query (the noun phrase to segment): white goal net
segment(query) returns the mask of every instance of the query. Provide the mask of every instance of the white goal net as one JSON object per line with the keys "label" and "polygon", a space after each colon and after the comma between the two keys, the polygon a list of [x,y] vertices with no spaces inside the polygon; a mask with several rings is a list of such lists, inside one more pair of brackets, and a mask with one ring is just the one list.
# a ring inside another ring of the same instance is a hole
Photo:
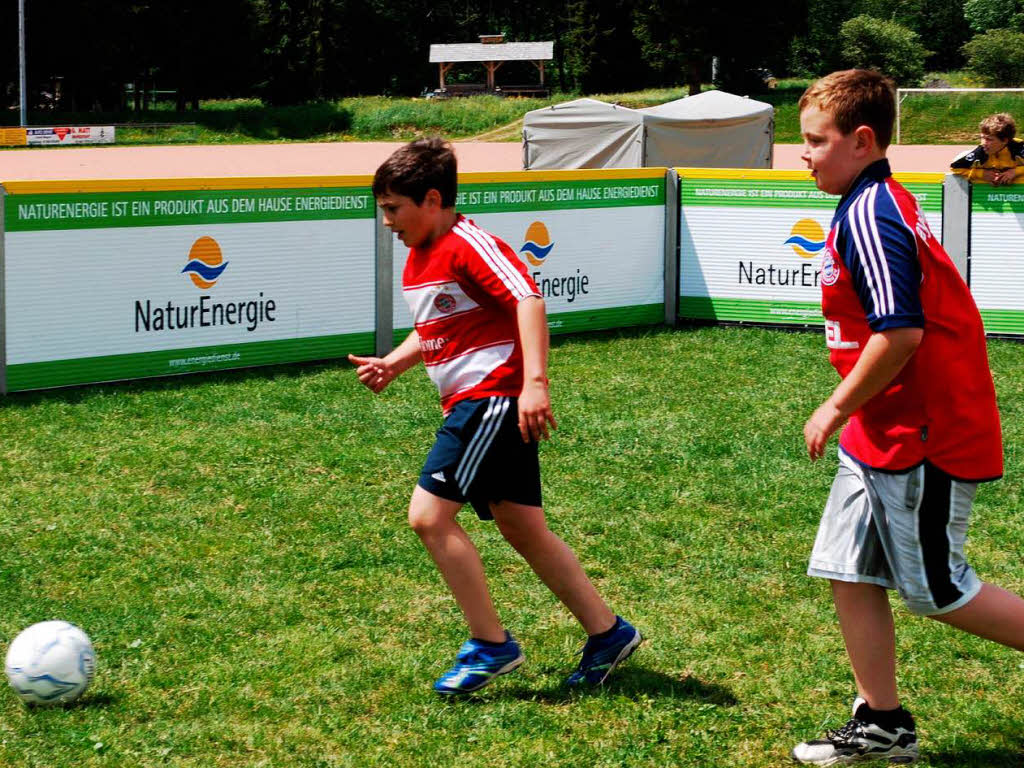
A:
{"label": "white goal net", "polygon": [[902,144],[905,137],[912,143],[977,143],[979,122],[985,116],[1000,112],[1008,112],[1017,120],[1020,133],[1024,133],[1024,88],[898,88],[897,93],[897,106],[895,144]]}

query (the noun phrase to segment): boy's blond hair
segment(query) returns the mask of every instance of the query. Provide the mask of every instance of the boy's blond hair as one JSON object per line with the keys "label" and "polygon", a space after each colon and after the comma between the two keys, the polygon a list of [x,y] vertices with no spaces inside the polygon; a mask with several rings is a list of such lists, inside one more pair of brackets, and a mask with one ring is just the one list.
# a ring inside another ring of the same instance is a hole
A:
{"label": "boy's blond hair", "polygon": [[1015,137],[1016,131],[1015,121],[1011,115],[1007,113],[998,113],[984,118],[980,123],[980,131],[983,135],[995,137],[1002,141],[1009,141]]}
{"label": "boy's blond hair", "polygon": [[865,125],[873,129],[879,149],[886,149],[891,141],[895,112],[894,86],[892,80],[873,70],[852,69],[833,72],[812,84],[801,97],[799,107],[801,113],[806,107],[814,106],[830,115],[838,130],[845,135],[852,133],[858,126]]}

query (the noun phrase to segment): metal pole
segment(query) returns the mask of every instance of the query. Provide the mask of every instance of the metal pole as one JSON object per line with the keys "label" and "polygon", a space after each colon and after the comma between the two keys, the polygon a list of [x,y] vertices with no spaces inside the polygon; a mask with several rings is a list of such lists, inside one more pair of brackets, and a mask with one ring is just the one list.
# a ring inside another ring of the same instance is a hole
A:
{"label": "metal pole", "polygon": [[375,292],[376,296],[375,307],[375,352],[378,357],[383,357],[394,348],[394,332],[393,299],[394,281],[393,264],[394,234],[384,225],[382,208],[375,206]]}
{"label": "metal pole", "polygon": [[665,306],[664,323],[672,327],[678,324],[680,285],[679,279],[680,269],[679,242],[680,215],[679,202],[679,177],[675,168],[668,168],[665,177],[665,220],[664,243],[664,294]]}
{"label": "metal pole", "polygon": [[8,389],[7,380],[7,369],[6,324],[4,320],[6,311],[5,254],[4,211],[7,192],[0,183],[0,394],[7,394]]}
{"label": "metal pole", "polygon": [[27,103],[26,80],[25,33],[25,23],[24,0],[18,0],[19,28],[19,82],[20,104],[20,125],[23,127],[27,126]]}
{"label": "metal pole", "polygon": [[897,89],[896,110],[896,145],[900,145],[901,141],[901,106],[903,98],[901,95],[901,89]]}
{"label": "metal pole", "polygon": [[946,174],[943,184],[942,227],[942,245],[965,281],[969,284],[971,203],[971,186],[967,179],[954,174]]}

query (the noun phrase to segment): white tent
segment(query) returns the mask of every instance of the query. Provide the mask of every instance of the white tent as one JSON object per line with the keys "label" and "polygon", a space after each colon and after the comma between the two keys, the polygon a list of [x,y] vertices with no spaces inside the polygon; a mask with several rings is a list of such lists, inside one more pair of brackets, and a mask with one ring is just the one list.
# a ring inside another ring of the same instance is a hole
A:
{"label": "white tent", "polygon": [[557,169],[662,166],[683,167],[771,168],[774,128],[774,107],[769,104],[719,91],[709,91],[647,109],[632,109],[586,98],[531,111],[525,114],[523,132],[523,164],[525,169]]}

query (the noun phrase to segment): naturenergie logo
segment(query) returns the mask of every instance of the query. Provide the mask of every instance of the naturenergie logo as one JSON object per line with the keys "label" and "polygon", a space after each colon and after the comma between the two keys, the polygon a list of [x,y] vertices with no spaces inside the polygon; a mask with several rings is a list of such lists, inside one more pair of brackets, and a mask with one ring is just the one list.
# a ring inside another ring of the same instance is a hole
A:
{"label": "naturenergie logo", "polygon": [[202,236],[193,243],[188,256],[188,261],[181,271],[184,274],[188,274],[192,282],[198,287],[205,290],[214,286],[228,264],[224,261],[220,246],[212,237]]}
{"label": "naturenergie logo", "polygon": [[[565,297],[568,303],[574,302],[577,296],[589,293],[590,277],[581,273],[581,269],[577,268],[575,275],[544,277],[540,270],[532,271],[531,276],[540,290],[543,297]],[[528,262],[535,267],[545,266],[554,245],[547,227],[542,221],[534,221],[529,226],[524,236],[524,243],[519,252],[524,253]]]}
{"label": "naturenergie logo", "polygon": [[818,222],[812,219],[801,219],[794,224],[791,230],[791,235],[784,243],[790,245],[796,254],[804,258],[813,258],[824,247],[826,238],[822,228]]}
{"label": "naturenergie logo", "polygon": [[[738,265],[738,284],[814,288],[820,285],[820,269],[815,266],[814,262],[806,261],[794,267],[791,255],[786,263],[770,263],[765,266],[755,264],[753,260],[739,260]],[[789,237],[781,244],[790,246],[793,253],[803,259],[812,259],[825,247],[826,235],[820,224],[813,219],[805,218],[797,221],[792,225]]]}
{"label": "naturenergie logo", "polygon": [[551,240],[550,235],[544,222],[536,221],[529,225],[525,235],[525,241],[519,252],[525,253],[528,262],[534,266],[541,267],[554,245]]}
{"label": "naturenergie logo", "polygon": [[[276,301],[266,298],[261,290],[256,298],[217,302],[207,292],[200,295],[197,301],[181,304],[171,300],[156,302],[150,299],[134,301],[135,333],[169,331],[222,326],[244,326],[248,332],[255,331],[261,324],[275,321]],[[185,267],[178,273],[188,275],[194,285],[205,292],[214,287],[229,263],[224,258],[219,243],[212,237],[202,236],[193,243],[189,251]]]}

